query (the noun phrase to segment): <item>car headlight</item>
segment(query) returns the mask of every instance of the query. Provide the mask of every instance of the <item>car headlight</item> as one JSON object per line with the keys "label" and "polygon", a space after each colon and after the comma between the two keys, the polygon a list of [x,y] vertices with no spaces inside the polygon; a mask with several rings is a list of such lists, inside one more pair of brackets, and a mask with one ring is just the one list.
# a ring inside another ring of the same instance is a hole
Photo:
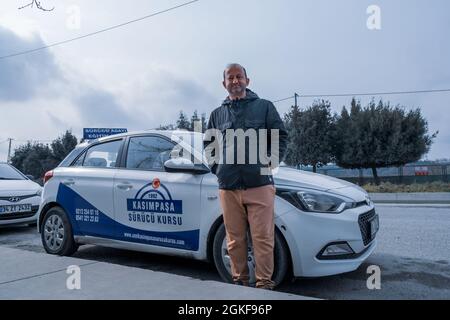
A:
{"label": "car headlight", "polygon": [[329,193],[312,190],[277,190],[277,195],[278,195],[303,211],[326,213],[340,213],[346,209],[355,207],[355,203],[349,199],[341,196]]}
{"label": "car headlight", "polygon": [[38,189],[36,193],[37,196],[41,197],[42,195],[42,189]]}

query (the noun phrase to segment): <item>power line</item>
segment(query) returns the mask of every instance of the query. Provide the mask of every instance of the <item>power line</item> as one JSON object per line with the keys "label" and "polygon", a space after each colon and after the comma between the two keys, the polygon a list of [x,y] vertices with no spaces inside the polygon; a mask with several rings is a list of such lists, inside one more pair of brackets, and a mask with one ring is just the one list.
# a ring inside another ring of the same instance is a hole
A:
{"label": "power line", "polygon": [[194,0],[187,2],[152,14],[129,21],[116,25],[90,33],[70,39],[58,42],[48,45],[29,50],[24,51],[11,54],[3,56],[0,56],[0,60],[27,54],[46,49],[78,40],[85,38],[105,32],[118,28],[143,20],[165,13],[194,3],[201,0]]}
{"label": "power line", "polygon": [[[425,90],[405,91],[387,92],[365,93],[357,93],[335,94],[330,94],[308,95],[301,95],[303,94],[298,95],[299,97],[308,98],[331,97],[338,97],[361,96],[369,96],[390,95],[413,94],[427,93],[431,93],[450,92],[450,89],[439,89],[435,90]],[[276,103],[295,98],[295,95],[288,97],[274,101],[272,103]]]}
{"label": "power line", "polygon": [[32,142],[43,143],[48,142],[52,142],[55,140],[43,140],[37,139],[21,140],[15,140],[15,139],[13,140],[20,143],[27,142]]}

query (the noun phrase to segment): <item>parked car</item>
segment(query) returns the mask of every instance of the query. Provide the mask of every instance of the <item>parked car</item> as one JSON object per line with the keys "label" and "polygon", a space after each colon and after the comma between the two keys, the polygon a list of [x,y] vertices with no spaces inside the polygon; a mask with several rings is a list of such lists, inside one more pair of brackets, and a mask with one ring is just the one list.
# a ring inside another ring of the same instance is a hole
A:
{"label": "parked car", "polygon": [[37,224],[38,209],[41,200],[42,188],[28,177],[12,166],[6,163],[0,163],[0,226],[18,224]]}
{"label": "parked car", "polygon": [[[72,255],[81,244],[92,244],[213,261],[222,279],[231,282],[230,261],[226,246],[225,232],[218,195],[218,180],[209,170],[202,156],[202,134],[183,131],[144,131],[106,137],[80,145],[55,169],[46,173],[42,200],[39,211],[39,227],[44,248],[49,254]],[[277,194],[275,202],[275,218],[276,230],[274,255],[275,259],[274,282],[279,285],[290,269],[294,277],[316,277],[348,272],[356,269],[366,260],[376,247],[376,234],[378,230],[378,218],[373,204],[363,189],[351,183],[334,178],[284,167],[280,167],[274,178]],[[249,242],[248,259],[251,282],[255,281],[252,246]],[[179,154],[180,150],[193,156],[190,160],[185,157],[172,158],[172,154]]]}

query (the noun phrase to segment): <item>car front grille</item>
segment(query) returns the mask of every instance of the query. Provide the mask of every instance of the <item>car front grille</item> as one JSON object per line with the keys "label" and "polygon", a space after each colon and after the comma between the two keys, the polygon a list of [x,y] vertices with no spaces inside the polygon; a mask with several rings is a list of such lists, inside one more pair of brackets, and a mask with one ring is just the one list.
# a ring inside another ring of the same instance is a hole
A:
{"label": "car front grille", "polygon": [[[0,197],[0,200],[4,201],[13,202],[18,202],[23,200],[26,199],[38,196],[35,194],[30,194],[32,195],[15,196],[8,196]],[[12,198],[14,198],[14,201],[11,201]]]}
{"label": "car front grille", "polygon": [[30,212],[13,213],[5,214],[0,214],[0,220],[8,220],[21,219],[31,217],[38,211],[39,207],[40,206],[32,206],[32,211]]}
{"label": "car front grille", "polygon": [[363,241],[365,246],[370,243],[373,239],[371,236],[371,229],[370,222],[369,222],[376,214],[375,210],[374,209],[370,210],[370,211],[360,215],[358,218],[358,221]]}

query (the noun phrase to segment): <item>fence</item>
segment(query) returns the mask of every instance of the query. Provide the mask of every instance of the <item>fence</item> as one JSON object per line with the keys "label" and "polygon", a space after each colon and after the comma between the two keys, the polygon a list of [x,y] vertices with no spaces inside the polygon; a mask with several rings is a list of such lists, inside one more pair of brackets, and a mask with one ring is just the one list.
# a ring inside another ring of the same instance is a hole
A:
{"label": "fence", "polygon": [[[402,184],[425,183],[437,181],[448,183],[449,181],[448,174],[450,171],[450,166],[449,162],[444,164],[410,164],[400,167],[378,168],[377,172],[381,182],[389,182],[395,184]],[[325,166],[317,169],[317,173],[319,173],[335,177],[362,185],[374,182],[373,174],[371,169],[345,169],[335,166]],[[313,171],[310,167],[306,168],[301,168],[302,170]]]}

